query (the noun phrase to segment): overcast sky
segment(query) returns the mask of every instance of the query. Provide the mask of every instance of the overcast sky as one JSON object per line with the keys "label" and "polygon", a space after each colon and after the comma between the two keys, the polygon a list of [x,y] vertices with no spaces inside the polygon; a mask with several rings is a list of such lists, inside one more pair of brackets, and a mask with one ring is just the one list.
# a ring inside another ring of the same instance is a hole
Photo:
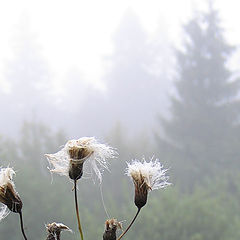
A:
{"label": "overcast sky", "polygon": [[[42,54],[50,68],[55,84],[61,89],[62,83],[71,69],[76,69],[83,75],[86,80],[91,82],[97,87],[102,88],[103,86],[99,81],[105,69],[102,61],[103,57],[111,54],[112,48],[112,36],[126,11],[129,7],[137,14],[146,30],[153,37],[157,30],[161,27],[164,39],[169,39],[169,44],[179,44],[181,41],[181,26],[191,17],[193,9],[198,10],[206,9],[206,3],[202,0],[149,0],[145,1],[137,0],[123,0],[119,1],[111,0],[89,0],[85,1],[77,0],[12,0],[4,1],[0,1],[0,31],[1,35],[0,40],[0,79],[1,87],[7,89],[8,85],[4,78],[4,68],[6,64],[13,56],[14,41],[17,36],[19,26],[25,24],[29,27],[35,38],[41,50]],[[239,3],[234,0],[215,0],[215,7],[219,9],[223,27],[225,28],[228,41],[235,44],[240,44],[240,31],[239,24],[240,20],[239,9]]]}

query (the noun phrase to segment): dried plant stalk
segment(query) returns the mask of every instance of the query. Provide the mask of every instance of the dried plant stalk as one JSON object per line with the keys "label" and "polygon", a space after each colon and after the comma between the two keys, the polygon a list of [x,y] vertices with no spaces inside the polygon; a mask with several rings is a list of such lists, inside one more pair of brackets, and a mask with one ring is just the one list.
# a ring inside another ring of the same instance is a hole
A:
{"label": "dried plant stalk", "polygon": [[77,180],[74,180],[74,187],[75,201],[75,205],[77,218],[78,226],[81,238],[81,240],[83,240],[83,235],[80,219],[78,206],[77,193]]}
{"label": "dried plant stalk", "polygon": [[27,240],[27,238],[24,231],[23,219],[22,215],[22,211],[19,212],[20,217],[20,221],[21,229],[24,239]]}
{"label": "dried plant stalk", "polygon": [[120,240],[128,231],[131,227],[135,221],[137,217],[140,212],[141,208],[138,208],[138,210],[136,214],[131,222],[125,231],[121,234],[117,240]]}

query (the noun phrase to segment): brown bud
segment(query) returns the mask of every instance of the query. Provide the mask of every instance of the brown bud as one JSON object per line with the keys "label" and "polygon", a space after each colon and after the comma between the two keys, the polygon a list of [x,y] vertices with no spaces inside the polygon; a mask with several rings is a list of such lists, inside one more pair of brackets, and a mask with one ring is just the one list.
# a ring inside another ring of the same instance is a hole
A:
{"label": "brown bud", "polygon": [[83,148],[75,147],[76,146],[72,147],[68,150],[70,158],[69,165],[69,177],[74,180],[77,180],[81,178],[83,173],[83,165],[84,161],[94,152],[90,152],[87,148]]}
{"label": "brown bud", "polygon": [[11,182],[9,182],[4,186],[0,186],[0,202],[1,202],[6,205],[9,209],[11,211],[16,213],[20,213],[22,209],[22,205],[23,205],[21,200],[18,194],[15,190]]}
{"label": "brown bud", "polygon": [[78,160],[80,160],[90,156],[93,153],[91,152],[86,148],[73,146],[74,147],[72,147],[67,151],[69,151],[69,155],[71,159]]}
{"label": "brown bud", "polygon": [[135,197],[134,201],[135,205],[139,208],[142,208],[147,203],[148,191],[146,188],[142,187],[135,187]]}
{"label": "brown bud", "polygon": [[72,231],[69,228],[63,224],[59,223],[52,222],[54,223],[49,224],[46,226],[48,234],[47,239],[48,240],[60,240],[60,235],[62,230]]}
{"label": "brown bud", "polygon": [[110,219],[105,222],[105,231],[103,235],[103,240],[116,240],[116,230],[118,229],[122,229],[122,227],[121,223],[120,223],[115,219]]}
{"label": "brown bud", "polygon": [[140,174],[138,179],[136,181],[136,179],[134,180],[135,190],[135,198],[134,200],[135,204],[139,209],[143,207],[147,202],[148,193],[149,189],[151,189],[146,183],[143,178],[142,174]]}
{"label": "brown bud", "polygon": [[77,180],[81,178],[83,174],[83,162],[82,162],[75,160],[71,159],[69,163],[69,177],[73,180]]}

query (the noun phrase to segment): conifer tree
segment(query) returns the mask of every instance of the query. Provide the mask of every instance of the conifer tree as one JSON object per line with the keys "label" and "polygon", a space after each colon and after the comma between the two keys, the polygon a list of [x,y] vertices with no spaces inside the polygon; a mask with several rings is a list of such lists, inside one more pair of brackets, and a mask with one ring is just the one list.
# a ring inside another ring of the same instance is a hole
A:
{"label": "conifer tree", "polygon": [[223,30],[220,26],[219,21],[218,12],[210,6],[209,11],[195,16],[184,28],[187,36],[183,49],[176,51],[177,67],[177,77],[175,84],[177,94],[171,98],[171,118],[167,119],[160,118],[164,132],[164,137],[157,137],[158,149],[165,153],[165,157],[169,160],[175,175],[176,179],[182,179],[189,187],[197,181],[201,181],[206,177],[210,177],[220,173],[227,169],[239,167],[237,156],[239,156],[239,149],[237,136],[239,131],[238,117],[240,104],[236,97],[239,90],[239,80],[232,79],[232,72],[227,68],[226,64],[234,50],[234,47],[228,44],[224,38]]}

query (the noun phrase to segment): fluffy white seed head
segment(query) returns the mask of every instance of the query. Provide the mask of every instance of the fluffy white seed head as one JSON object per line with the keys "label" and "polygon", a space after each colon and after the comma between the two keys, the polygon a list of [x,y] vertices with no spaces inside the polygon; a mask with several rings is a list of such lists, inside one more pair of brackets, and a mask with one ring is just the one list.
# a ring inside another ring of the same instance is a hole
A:
{"label": "fluffy white seed head", "polygon": [[6,205],[1,204],[0,209],[0,221],[4,219],[6,216],[7,218],[7,216],[10,212],[10,211]]}
{"label": "fluffy white seed head", "polygon": [[1,202],[0,211],[0,220],[1,220],[6,217],[9,213],[9,211],[18,212],[18,213],[21,211],[22,207],[22,202],[17,192],[16,192],[14,183],[12,179],[12,178],[15,173],[13,169],[8,167],[9,168],[0,168],[0,204]]}
{"label": "fluffy white seed head", "polygon": [[14,184],[12,180],[12,178],[15,173],[13,169],[8,167],[9,168],[1,168],[0,171],[0,187],[4,187],[10,183],[11,184],[14,186]]}
{"label": "fluffy white seed head", "polygon": [[69,140],[62,149],[58,152],[54,154],[45,154],[51,166],[53,167],[49,170],[52,172],[59,173],[57,174],[68,176],[69,174],[70,160],[74,160],[74,154],[81,156],[77,161],[82,162],[88,162],[90,166],[90,171],[96,175],[101,184],[102,176],[101,171],[104,169],[108,169],[108,165],[106,159],[115,157],[117,153],[114,149],[107,145],[99,143],[94,137],[83,137],[77,140]]}
{"label": "fluffy white seed head", "polygon": [[141,184],[145,183],[149,191],[150,190],[164,188],[171,184],[168,181],[169,177],[166,174],[167,169],[163,169],[163,167],[159,160],[157,158],[154,162],[152,158],[149,162],[146,162],[144,158],[142,161],[137,160],[133,160],[131,163],[127,163],[127,167],[126,174],[132,179],[135,184],[140,182]]}

